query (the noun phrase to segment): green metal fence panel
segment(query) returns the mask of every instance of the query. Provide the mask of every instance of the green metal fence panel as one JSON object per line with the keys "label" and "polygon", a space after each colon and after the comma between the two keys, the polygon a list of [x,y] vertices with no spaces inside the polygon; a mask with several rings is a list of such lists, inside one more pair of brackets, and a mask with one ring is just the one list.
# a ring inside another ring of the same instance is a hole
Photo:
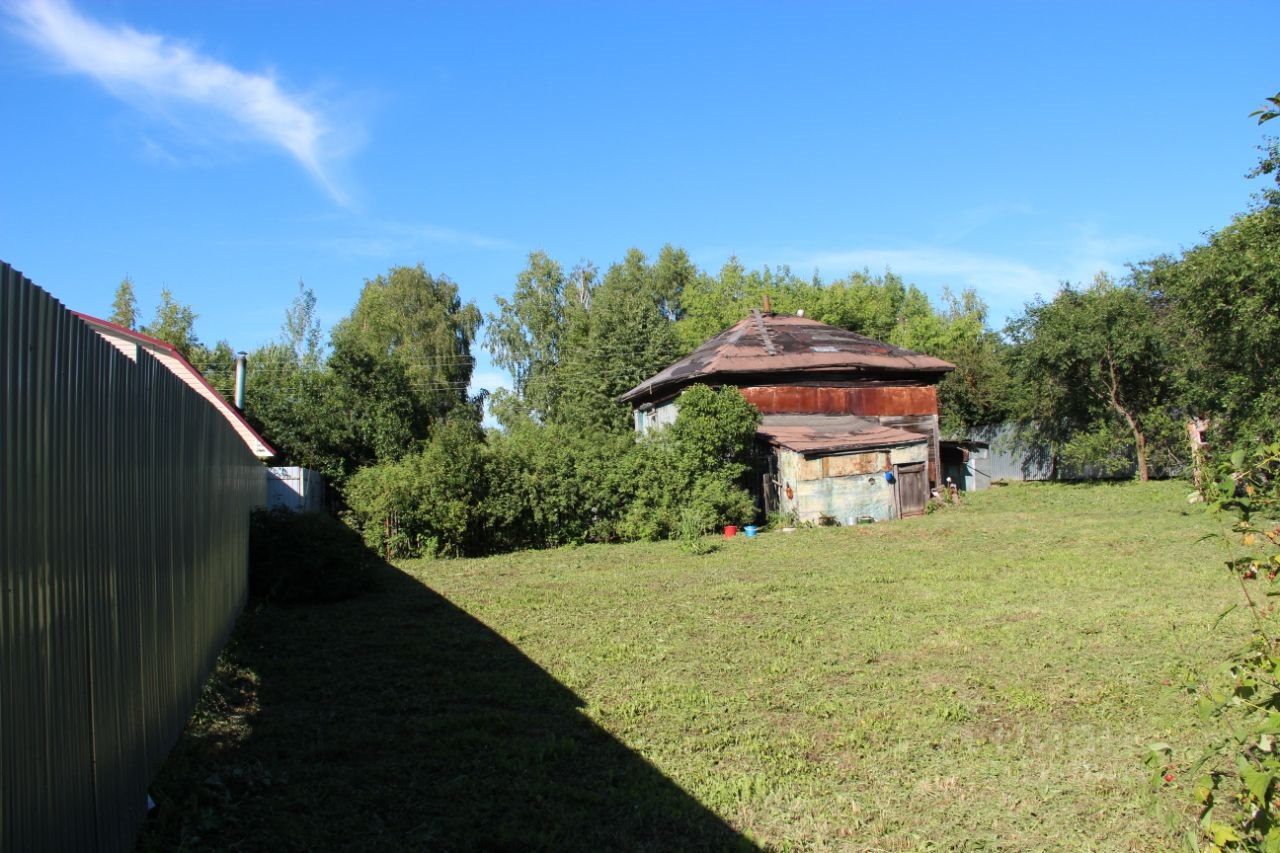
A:
{"label": "green metal fence panel", "polygon": [[0,850],[130,850],[145,811],[146,789],[185,724],[247,595],[247,549],[250,509],[265,503],[265,471],[222,415],[145,351],[129,359],[19,272],[0,264]]}

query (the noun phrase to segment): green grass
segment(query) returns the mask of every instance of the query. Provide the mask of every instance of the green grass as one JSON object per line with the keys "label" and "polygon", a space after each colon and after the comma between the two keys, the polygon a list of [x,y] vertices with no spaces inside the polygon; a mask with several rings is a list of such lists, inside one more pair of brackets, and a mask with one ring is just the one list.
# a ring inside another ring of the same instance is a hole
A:
{"label": "green grass", "polygon": [[153,789],[162,810],[141,839],[139,849],[719,849],[741,847],[830,850],[1163,850],[1173,846],[1166,806],[1150,793],[1142,757],[1151,740],[1199,747],[1206,736],[1181,686],[1185,670],[1215,661],[1244,630],[1238,613],[1213,630],[1215,617],[1238,598],[1217,543],[1197,539],[1226,525],[1185,502],[1187,486],[1163,485],[1012,485],[969,496],[964,505],[909,521],[736,538],[709,555],[690,556],[675,543],[583,547],[472,560],[414,562],[386,572],[381,591],[340,604],[294,609],[258,608],[245,615],[200,708]]}

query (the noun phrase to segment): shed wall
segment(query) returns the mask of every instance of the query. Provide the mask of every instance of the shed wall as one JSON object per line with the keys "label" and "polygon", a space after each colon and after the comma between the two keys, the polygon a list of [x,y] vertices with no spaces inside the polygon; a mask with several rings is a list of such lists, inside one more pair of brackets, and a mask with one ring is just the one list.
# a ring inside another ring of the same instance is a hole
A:
{"label": "shed wall", "polygon": [[886,449],[808,457],[785,448],[776,448],[780,509],[795,516],[802,523],[823,523],[824,517],[840,524],[854,524],[859,517],[869,516],[880,522],[898,517],[893,485],[885,479],[883,473],[894,465],[928,461],[928,442],[915,444]]}

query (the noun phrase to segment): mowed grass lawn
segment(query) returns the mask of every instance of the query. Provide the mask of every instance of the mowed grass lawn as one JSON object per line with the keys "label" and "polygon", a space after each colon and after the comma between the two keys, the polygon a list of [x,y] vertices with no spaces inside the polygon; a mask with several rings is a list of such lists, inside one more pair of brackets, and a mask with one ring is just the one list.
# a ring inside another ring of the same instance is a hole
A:
{"label": "mowed grass lawn", "polygon": [[162,808],[140,840],[140,849],[466,849],[1165,850],[1174,846],[1167,807],[1189,801],[1186,792],[1154,796],[1142,760],[1147,743],[1161,739],[1192,750],[1208,737],[1181,685],[1187,669],[1212,663],[1244,635],[1241,613],[1213,622],[1240,594],[1223,566],[1223,544],[1199,539],[1227,525],[1186,502],[1185,483],[1110,485],[1015,484],[968,496],[963,506],[902,522],[737,537],[707,556],[688,556],[674,543],[581,547],[473,560],[411,562],[388,570],[380,591],[342,604],[284,609],[257,606],[245,615],[200,708],[152,791]]}

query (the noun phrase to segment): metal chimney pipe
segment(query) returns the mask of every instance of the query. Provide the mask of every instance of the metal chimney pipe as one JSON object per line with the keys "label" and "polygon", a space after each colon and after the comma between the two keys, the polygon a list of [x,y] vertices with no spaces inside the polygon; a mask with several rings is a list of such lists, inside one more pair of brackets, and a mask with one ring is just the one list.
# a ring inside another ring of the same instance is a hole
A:
{"label": "metal chimney pipe", "polygon": [[241,351],[236,354],[235,367],[234,404],[235,408],[240,412],[244,412],[244,397],[247,353]]}

